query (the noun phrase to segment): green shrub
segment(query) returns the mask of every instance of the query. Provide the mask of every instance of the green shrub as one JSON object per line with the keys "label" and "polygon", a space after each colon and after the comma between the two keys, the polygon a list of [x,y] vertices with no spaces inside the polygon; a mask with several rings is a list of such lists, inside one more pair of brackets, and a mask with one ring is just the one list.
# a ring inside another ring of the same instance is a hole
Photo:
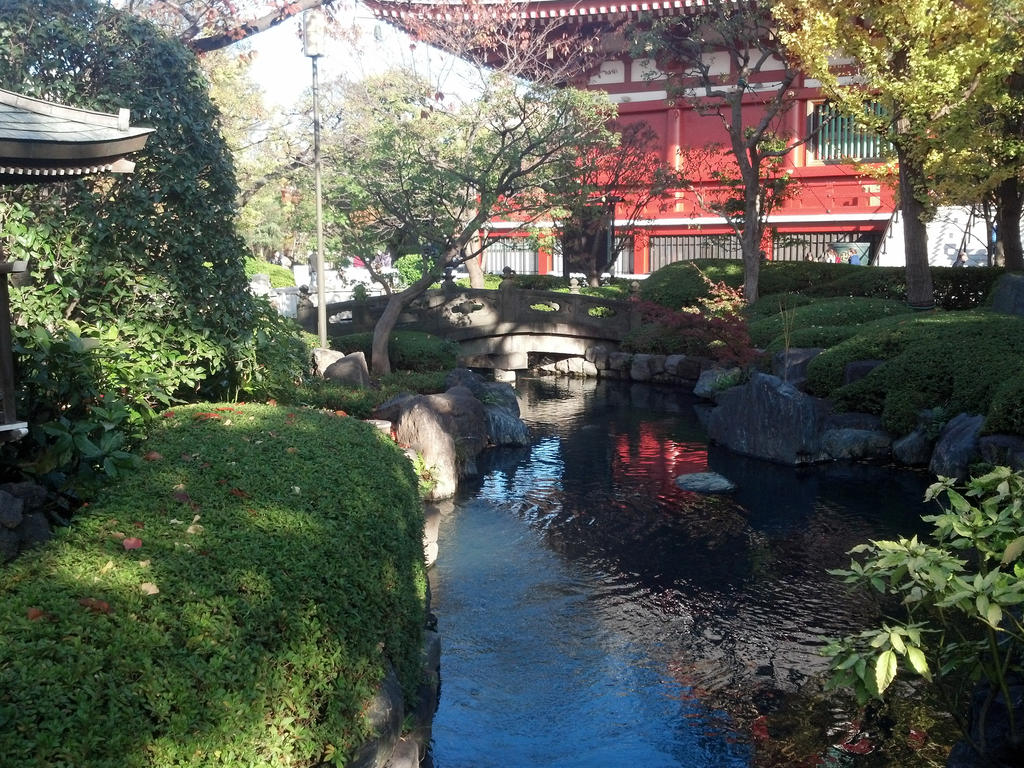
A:
{"label": "green shrub", "polygon": [[[854,265],[813,262],[763,262],[759,271],[758,295],[795,294],[817,297],[860,297],[906,301],[905,267],[866,267]],[[743,283],[743,266],[742,261],[699,260],[672,263],[656,271],[642,283],[641,297],[672,308],[695,305],[705,288],[693,266],[703,271],[715,282],[722,281],[737,288]],[[937,307],[957,311],[981,306],[990,294],[995,281],[1004,271],[999,268],[975,267],[968,269],[931,267]]]}
{"label": "green shrub", "polygon": [[[390,336],[388,349],[390,361],[393,368],[409,371],[424,372],[452,369],[455,365],[458,354],[458,344],[424,332],[414,331],[396,331]],[[329,340],[332,349],[348,354],[362,350],[366,356],[368,364],[372,364],[372,332],[365,332],[333,337]]]}
{"label": "green shrub", "polygon": [[710,288],[700,274],[704,273],[713,282],[723,282],[736,289],[743,284],[743,264],[739,261],[711,260],[692,261],[671,263],[657,270],[641,282],[640,298],[671,309],[697,306],[700,300],[708,296]]}
{"label": "green shrub", "polygon": [[791,310],[810,303],[814,300],[811,297],[795,293],[780,293],[776,294],[763,295],[755,302],[747,308],[746,313],[749,320],[753,321],[775,315],[784,310]]}
{"label": "green shrub", "polygon": [[250,257],[245,260],[245,272],[247,279],[251,280],[257,274],[266,274],[270,279],[271,287],[278,288],[296,286],[293,272],[286,267]]}
{"label": "green shrub", "polygon": [[[986,416],[985,430],[1024,433],[1024,422],[1018,420],[1015,393],[1017,377],[1024,364],[1024,318],[975,311],[967,312],[930,313],[889,318],[863,326],[861,333],[823,352],[808,365],[808,388],[812,393],[833,398],[837,407],[879,413],[887,429],[900,435],[915,428],[921,410],[941,406],[947,413],[974,412]],[[864,378],[843,387],[842,374],[848,362],[872,359],[887,361]]]}
{"label": "green shrub", "polygon": [[[793,330],[789,335],[788,344],[789,348],[817,348],[828,349],[860,333],[860,326],[837,326],[815,326]],[[767,355],[772,355],[785,349],[787,345],[785,335],[778,335],[764,349]]]}
{"label": "green shrub", "polygon": [[5,631],[0,653],[0,753],[10,765],[71,765],[93,768],[160,768],[164,766],[314,766],[335,755],[342,759],[369,735],[364,708],[391,661],[410,700],[419,681],[419,655],[425,596],[421,512],[414,473],[398,447],[368,424],[304,409],[206,404],[167,411],[148,440],[145,466],[116,484],[45,547],[27,553],[0,572],[0,621]]}
{"label": "green shrub", "polygon": [[410,285],[422,277],[429,263],[421,254],[407,254],[395,260],[394,267],[398,272],[402,284],[406,285]]}
{"label": "green shrub", "polygon": [[813,327],[862,324],[883,317],[911,312],[905,303],[883,299],[859,298],[814,299],[806,304],[773,315],[750,321],[749,328],[752,342],[757,346],[764,347],[783,334],[787,326],[791,331]]}
{"label": "green shrub", "polygon": [[428,394],[445,391],[445,379],[447,371],[422,372],[395,371],[382,379],[376,388],[347,387],[322,379],[312,379],[289,394],[281,401],[333,411],[342,411],[351,416],[363,419],[371,417],[373,411],[377,406],[398,394],[405,392]]}

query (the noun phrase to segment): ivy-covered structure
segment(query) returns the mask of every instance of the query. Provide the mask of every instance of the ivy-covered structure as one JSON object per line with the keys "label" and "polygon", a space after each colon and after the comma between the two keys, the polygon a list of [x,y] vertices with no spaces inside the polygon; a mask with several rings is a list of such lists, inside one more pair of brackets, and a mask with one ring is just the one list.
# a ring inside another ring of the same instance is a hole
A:
{"label": "ivy-covered structure", "polygon": [[[153,129],[130,126],[130,112],[125,108],[114,114],[81,109],[29,97],[0,88],[0,188],[29,183],[61,181],[80,176],[106,172],[125,173],[134,170],[134,163],[125,156],[142,149]],[[0,442],[25,435],[27,423],[18,420],[15,410],[15,392],[10,323],[9,275],[25,272],[28,266],[26,261],[12,261],[0,250],[0,396],[2,400],[0,419]]]}

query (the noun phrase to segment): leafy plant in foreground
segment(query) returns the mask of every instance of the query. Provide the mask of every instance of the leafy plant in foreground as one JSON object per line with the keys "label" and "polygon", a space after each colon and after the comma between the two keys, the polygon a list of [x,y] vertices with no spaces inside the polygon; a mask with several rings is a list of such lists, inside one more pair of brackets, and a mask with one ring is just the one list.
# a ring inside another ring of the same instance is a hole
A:
{"label": "leafy plant in foreground", "polygon": [[[981,683],[986,697],[983,713],[996,701],[1011,701],[1010,687],[1020,680],[1024,648],[1024,620],[1020,611],[1024,598],[1024,474],[999,466],[983,476],[973,478],[959,488],[951,478],[941,478],[927,490],[925,499],[942,504],[942,512],[922,518],[934,525],[933,544],[913,538],[871,542],[854,548],[851,553],[865,556],[847,569],[830,571],[849,584],[870,589],[882,597],[895,615],[889,616],[879,626],[845,638],[829,646],[834,685],[851,687],[862,702],[883,695],[901,671],[919,676],[935,687],[968,738],[967,710],[976,686]],[[1019,744],[1022,730],[1013,709],[1000,706],[1008,718],[1011,742]],[[984,743],[973,743],[976,749],[984,752]]]}

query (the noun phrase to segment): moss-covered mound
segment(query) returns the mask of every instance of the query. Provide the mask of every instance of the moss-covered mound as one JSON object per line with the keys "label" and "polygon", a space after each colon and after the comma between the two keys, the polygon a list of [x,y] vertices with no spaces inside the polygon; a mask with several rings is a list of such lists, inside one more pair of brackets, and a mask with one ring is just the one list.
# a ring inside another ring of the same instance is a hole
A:
{"label": "moss-covered mound", "polygon": [[[814,394],[834,398],[838,407],[881,414],[886,429],[898,434],[912,431],[922,409],[940,407],[949,415],[964,412],[986,415],[985,431],[1024,434],[1024,318],[979,311],[894,316],[862,326],[858,334],[820,354],[808,367],[808,389]],[[845,364],[859,360],[882,360],[887,361],[863,379],[845,386],[842,382]]]}
{"label": "moss-covered mound", "polygon": [[324,413],[265,406],[204,406],[168,411],[147,443],[144,467],[116,484],[44,548],[27,554],[0,572],[0,752],[4,765],[71,765],[81,768],[148,766],[311,766],[335,754],[344,755],[367,736],[362,709],[392,661],[408,694],[416,687],[424,589],[422,518],[411,467],[398,448],[371,426]]}
{"label": "moss-covered mound", "polygon": [[[878,319],[912,312],[905,303],[893,300],[870,298],[837,298],[816,300],[788,308],[785,294],[778,297],[775,314],[751,320],[748,325],[752,343],[759,347],[768,347],[772,351],[783,348],[789,335],[789,346],[804,346],[803,341],[817,337],[810,329],[830,329],[821,335],[822,343],[836,338],[836,334],[829,331],[836,327],[846,326],[850,332],[840,332],[840,337],[845,338],[855,332],[857,326]],[[771,305],[774,297],[765,297],[754,306]],[[793,342],[792,333],[802,331],[799,344]],[[809,346],[832,346],[828,343],[813,344]]]}

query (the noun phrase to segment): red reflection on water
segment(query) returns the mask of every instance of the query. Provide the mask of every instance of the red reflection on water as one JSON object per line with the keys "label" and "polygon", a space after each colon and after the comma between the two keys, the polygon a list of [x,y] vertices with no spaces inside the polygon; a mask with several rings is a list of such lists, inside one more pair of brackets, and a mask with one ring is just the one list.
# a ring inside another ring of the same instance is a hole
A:
{"label": "red reflection on water", "polygon": [[615,479],[620,481],[632,478],[642,478],[649,487],[656,482],[661,493],[674,488],[674,480],[679,475],[708,471],[707,445],[699,443],[683,443],[674,441],[658,433],[652,424],[642,424],[636,435],[622,434],[614,436],[615,451],[612,460],[612,472]]}

